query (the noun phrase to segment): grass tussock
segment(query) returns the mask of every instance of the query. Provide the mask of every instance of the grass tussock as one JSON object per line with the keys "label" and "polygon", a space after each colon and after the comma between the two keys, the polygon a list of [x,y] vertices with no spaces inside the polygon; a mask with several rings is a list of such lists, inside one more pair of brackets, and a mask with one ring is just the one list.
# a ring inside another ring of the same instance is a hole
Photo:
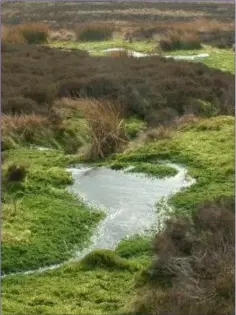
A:
{"label": "grass tussock", "polygon": [[3,42],[17,44],[27,43],[30,44],[42,44],[47,42],[49,34],[49,30],[48,26],[41,23],[27,23],[25,24],[21,24],[16,26],[5,28],[4,29],[2,34],[2,38]]}
{"label": "grass tussock", "polygon": [[95,159],[104,158],[112,153],[119,151],[122,145],[126,144],[126,138],[124,130],[124,122],[120,112],[114,104],[108,101],[90,100],[88,99],[81,102],[79,100],[79,106],[82,110],[85,118],[87,121],[92,141],[91,147],[87,153],[87,159]]}
{"label": "grass tussock", "polygon": [[135,314],[224,314],[234,314],[234,256],[235,252],[234,245],[234,237],[235,233],[234,226],[234,198],[220,198],[215,201],[207,202],[203,203],[197,210],[192,219],[185,217],[180,218],[173,217],[167,222],[166,229],[157,235],[154,244],[154,250],[157,257],[150,271],[149,276],[148,285],[139,292],[139,300],[136,304],[136,310]]}
{"label": "grass tussock", "polygon": [[76,30],[75,28],[76,38],[79,41],[97,41],[108,40],[112,38],[113,33],[114,29],[111,24],[105,22],[101,23],[95,22],[91,22],[89,23],[85,23],[77,25]]}

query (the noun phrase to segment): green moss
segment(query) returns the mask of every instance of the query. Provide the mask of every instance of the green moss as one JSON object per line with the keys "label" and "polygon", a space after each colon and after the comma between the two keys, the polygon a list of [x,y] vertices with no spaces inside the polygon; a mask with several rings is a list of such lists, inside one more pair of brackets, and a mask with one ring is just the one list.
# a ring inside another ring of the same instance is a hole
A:
{"label": "green moss", "polygon": [[114,314],[118,312],[125,303],[132,291],[134,274],[128,269],[120,269],[110,270],[106,268],[97,268],[90,270],[86,270],[78,263],[71,263],[60,268],[43,274],[10,277],[2,279],[2,308],[4,314],[93,314]]}
{"label": "green moss", "polygon": [[75,249],[82,249],[88,242],[97,224],[103,216],[101,212],[91,209],[64,189],[68,185],[72,183],[71,175],[63,168],[72,160],[72,156],[65,156],[61,151],[41,151],[30,149],[21,149],[19,150],[14,150],[4,153],[5,161],[3,169],[10,163],[27,164],[27,175],[25,181],[19,184],[11,183],[4,186],[3,191],[3,208],[2,245],[2,270],[4,273],[38,268],[44,266],[61,262],[72,256]]}

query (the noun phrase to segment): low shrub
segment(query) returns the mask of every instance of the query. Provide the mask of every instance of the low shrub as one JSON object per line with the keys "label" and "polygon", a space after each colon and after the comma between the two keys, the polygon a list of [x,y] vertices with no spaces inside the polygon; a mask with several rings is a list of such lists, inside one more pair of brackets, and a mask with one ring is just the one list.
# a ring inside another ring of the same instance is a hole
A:
{"label": "low shrub", "polygon": [[76,39],[79,41],[97,41],[108,40],[112,38],[114,28],[113,28],[111,24],[105,23],[97,23],[93,22],[91,23],[86,23],[78,25],[75,30],[76,35]]}
{"label": "low shrub", "polygon": [[161,109],[154,109],[150,111],[145,115],[145,119],[152,128],[161,124],[165,126],[168,125],[173,122],[173,121],[178,115],[178,114],[177,110],[167,107],[165,107]]}
{"label": "low shrub", "polygon": [[181,34],[172,34],[166,37],[168,38],[164,39],[161,39],[159,43],[160,48],[164,51],[181,50],[189,50],[200,49],[202,48],[200,40],[196,35],[192,34],[183,34],[179,33]]}
{"label": "low shrub", "polygon": [[[22,91],[23,96],[27,98],[31,99],[39,104],[43,104],[45,106],[51,107],[52,104],[56,97],[57,89],[55,85],[51,84],[46,86],[47,85],[41,84],[39,84],[36,86],[31,85],[23,88]],[[41,109],[43,109],[43,106],[41,106]]]}
{"label": "low shrub", "polygon": [[143,312],[157,314],[234,314],[234,298],[235,294],[234,283],[234,276],[235,272],[234,263],[235,251],[234,202],[234,198],[227,197],[223,197],[213,201],[208,201],[199,206],[192,218],[188,217],[172,217],[167,221],[165,229],[157,235],[154,244],[154,250],[156,255],[156,259],[148,273],[149,279],[139,293],[139,301],[136,302],[136,309],[135,314],[143,314]]}
{"label": "low shrub", "polygon": [[202,43],[213,46],[213,47],[222,48],[231,48],[235,41],[235,34],[234,30],[226,30],[216,29],[218,30],[206,31],[202,31],[198,32],[198,35]]}
{"label": "low shrub", "polygon": [[39,44],[46,43],[48,39],[49,34],[49,30],[48,26],[40,23],[31,23],[27,24],[23,24],[15,27],[17,32],[18,30],[22,35],[27,43],[30,44]]}
{"label": "low shrub", "polygon": [[[32,100],[37,103],[37,113],[47,113],[51,108],[54,99],[68,97],[75,99],[79,97],[88,98],[104,99],[114,102],[119,102],[125,109],[125,117],[134,116],[147,122],[154,127],[167,123],[174,117],[192,113],[196,115],[206,114],[206,108],[192,100],[200,99],[211,104],[211,108],[207,107],[207,115],[216,114],[214,109],[218,109],[216,113],[234,115],[234,78],[232,74],[209,68],[201,63],[193,63],[162,58],[156,56],[151,58],[136,58],[90,57],[80,51],[67,52],[40,46],[30,45],[14,45],[4,44],[2,63],[2,108],[4,114],[12,113],[8,100],[14,101],[14,106],[22,107],[22,111],[30,112],[30,105],[28,100]],[[24,104],[22,98],[27,99],[27,107]],[[64,67],[62,72],[60,66],[63,61]],[[15,100],[21,98],[21,99],[16,106]],[[20,108],[15,111],[21,112]]]}
{"label": "low shrub", "polygon": [[69,97],[73,98],[80,97],[84,97],[99,98],[104,97],[113,93],[118,89],[115,78],[111,75],[101,75],[97,74],[88,78],[78,79],[77,78],[73,79],[66,79],[62,80],[59,84],[58,91],[58,97]]}
{"label": "low shrub", "polygon": [[16,97],[11,97],[7,99],[2,102],[2,111],[6,113],[14,115],[17,114],[28,114],[35,113],[37,110],[38,105],[37,104],[33,99],[27,98],[20,96]]}
{"label": "low shrub", "polygon": [[5,28],[4,32],[2,33],[3,39],[2,37],[4,43],[5,42],[16,44],[28,43],[29,44],[39,44],[46,43],[49,35],[49,29],[46,25],[39,23],[30,23],[28,24],[22,24],[15,26],[7,28]]}

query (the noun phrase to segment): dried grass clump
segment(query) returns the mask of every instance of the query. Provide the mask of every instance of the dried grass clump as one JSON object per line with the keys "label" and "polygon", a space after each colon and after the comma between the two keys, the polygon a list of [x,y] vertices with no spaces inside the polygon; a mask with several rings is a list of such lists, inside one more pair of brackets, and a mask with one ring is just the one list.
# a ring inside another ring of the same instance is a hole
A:
{"label": "dried grass clump", "polygon": [[120,150],[122,146],[127,142],[124,130],[123,120],[119,108],[112,103],[108,101],[91,99],[85,99],[87,100],[78,101],[78,106],[83,112],[84,116],[87,121],[89,130],[91,135],[92,143],[87,156],[88,159],[95,159],[104,158],[107,156]]}

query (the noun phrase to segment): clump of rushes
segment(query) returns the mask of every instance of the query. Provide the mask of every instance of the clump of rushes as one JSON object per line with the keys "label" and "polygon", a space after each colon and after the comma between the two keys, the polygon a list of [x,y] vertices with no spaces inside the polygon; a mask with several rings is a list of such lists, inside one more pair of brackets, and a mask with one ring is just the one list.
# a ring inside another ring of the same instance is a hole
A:
{"label": "clump of rushes", "polygon": [[91,135],[92,143],[87,154],[87,158],[92,160],[104,158],[115,152],[119,151],[123,145],[127,144],[126,136],[124,130],[124,124],[123,119],[119,110],[114,104],[108,101],[104,101],[91,99],[86,99],[88,100],[79,101],[79,105],[83,111],[85,119],[87,120],[89,130]]}

